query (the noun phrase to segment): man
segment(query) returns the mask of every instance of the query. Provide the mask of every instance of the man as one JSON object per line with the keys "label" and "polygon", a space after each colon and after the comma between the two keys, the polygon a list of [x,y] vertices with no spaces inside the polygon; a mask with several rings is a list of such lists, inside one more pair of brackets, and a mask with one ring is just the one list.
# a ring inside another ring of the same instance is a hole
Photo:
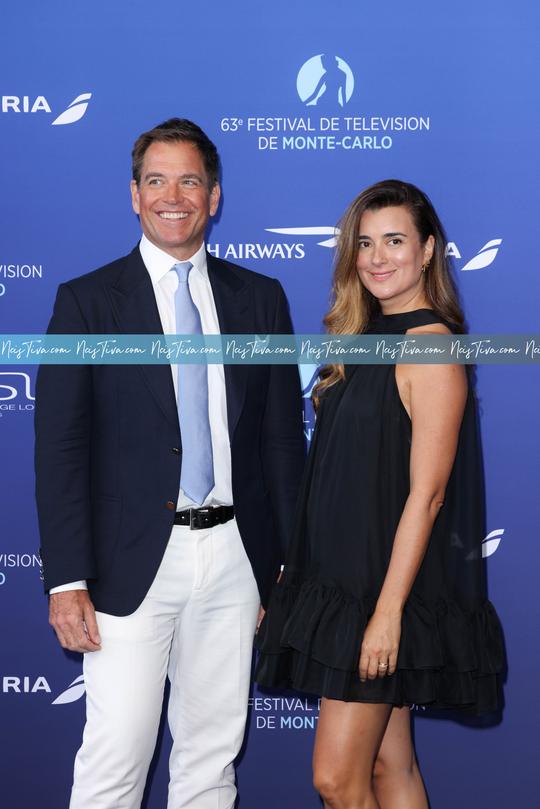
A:
{"label": "man", "polygon": [[[43,366],[38,375],[36,402],[36,476],[44,582],[50,596],[50,620],[64,649],[83,652],[88,714],[82,745],[76,759],[70,809],[131,809],[139,807],[157,734],[166,674],[171,682],[168,717],[173,738],[168,809],[232,808],[236,793],[233,764],[244,734],[252,644],[260,603],[264,605],[283,558],[303,462],[300,388],[296,366],[157,365]],[[59,287],[49,333],[286,333],[292,331],[285,298],[279,282],[214,258],[204,250],[205,229],[220,204],[219,159],[215,147],[198,126],[186,120],[172,119],[138,137],[133,150],[132,202],[144,235],[131,254]]]}

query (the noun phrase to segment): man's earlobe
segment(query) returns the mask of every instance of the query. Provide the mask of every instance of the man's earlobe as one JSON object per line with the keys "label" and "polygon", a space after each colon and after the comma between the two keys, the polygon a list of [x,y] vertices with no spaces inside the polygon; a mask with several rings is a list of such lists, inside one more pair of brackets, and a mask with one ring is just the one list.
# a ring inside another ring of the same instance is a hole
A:
{"label": "man's earlobe", "polygon": [[219,206],[221,191],[219,183],[216,182],[210,192],[210,213],[212,216],[216,213]]}
{"label": "man's earlobe", "polygon": [[130,188],[132,200],[132,206],[135,213],[139,215],[140,211],[139,200],[139,192],[137,183],[135,180],[131,180],[130,184]]}

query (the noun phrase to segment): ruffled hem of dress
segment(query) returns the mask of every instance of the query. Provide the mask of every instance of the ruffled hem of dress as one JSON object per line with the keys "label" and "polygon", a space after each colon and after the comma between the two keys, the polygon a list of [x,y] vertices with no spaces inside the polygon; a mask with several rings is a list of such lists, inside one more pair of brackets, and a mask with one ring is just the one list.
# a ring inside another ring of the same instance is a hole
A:
{"label": "ruffled hem of dress", "polygon": [[415,594],[411,595],[404,610],[397,672],[391,676],[361,683],[357,671],[360,648],[366,625],[374,609],[374,603],[359,600],[337,587],[311,579],[298,584],[283,580],[274,590],[267,615],[255,640],[260,653],[256,679],[261,685],[289,688],[345,701],[385,702],[397,705],[414,704],[448,708],[467,707],[474,713],[491,713],[500,706],[500,679],[505,667],[504,644],[499,620],[491,603],[487,599],[477,610],[466,612],[455,602],[443,599],[428,603]]}

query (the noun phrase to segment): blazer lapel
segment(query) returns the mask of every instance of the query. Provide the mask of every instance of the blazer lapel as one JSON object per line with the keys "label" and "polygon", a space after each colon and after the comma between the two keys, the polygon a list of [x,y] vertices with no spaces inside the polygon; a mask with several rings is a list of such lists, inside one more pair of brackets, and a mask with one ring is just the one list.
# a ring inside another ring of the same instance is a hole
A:
{"label": "blazer lapel", "polygon": [[[125,258],[125,266],[110,289],[115,315],[121,332],[127,334],[163,334],[161,322],[150,277],[137,247]],[[166,364],[137,365],[156,402],[166,417],[178,429],[178,415],[170,365]]]}
{"label": "blazer lapel", "polygon": [[[207,268],[215,302],[219,325],[221,334],[253,334],[253,310],[250,287],[235,271],[233,267],[207,253]],[[224,364],[229,434],[232,439],[244,402],[249,369],[249,365],[240,365]]]}

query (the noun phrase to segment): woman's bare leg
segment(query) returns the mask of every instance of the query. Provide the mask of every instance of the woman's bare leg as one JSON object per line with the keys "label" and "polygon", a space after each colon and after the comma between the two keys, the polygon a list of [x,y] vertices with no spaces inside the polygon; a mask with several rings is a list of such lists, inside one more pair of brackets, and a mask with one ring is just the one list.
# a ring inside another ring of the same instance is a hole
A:
{"label": "woman's bare leg", "polygon": [[393,708],[375,763],[373,776],[374,791],[381,809],[428,809],[428,803],[422,779],[418,768],[411,735],[411,716],[409,708]]}
{"label": "woman's bare leg", "polygon": [[373,787],[373,768],[392,710],[392,705],[346,702],[323,698],[320,713],[313,758],[314,784],[322,798],[326,809],[380,809]]}

